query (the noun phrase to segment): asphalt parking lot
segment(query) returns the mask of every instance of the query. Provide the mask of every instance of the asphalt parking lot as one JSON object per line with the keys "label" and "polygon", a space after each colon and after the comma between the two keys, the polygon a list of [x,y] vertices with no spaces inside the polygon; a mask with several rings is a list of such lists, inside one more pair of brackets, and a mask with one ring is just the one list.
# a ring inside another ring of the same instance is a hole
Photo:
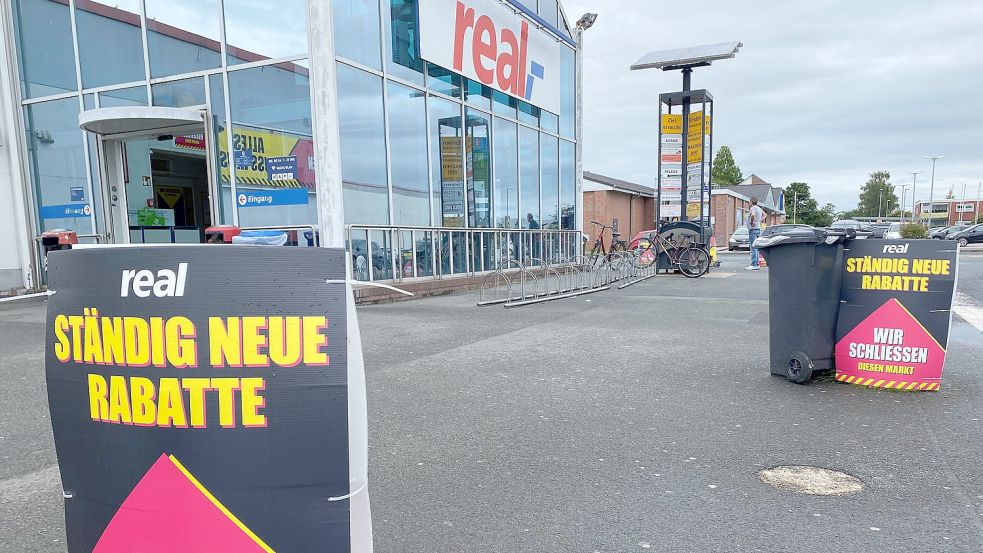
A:
{"label": "asphalt parking lot", "polygon": [[[767,271],[745,273],[747,254],[723,254],[724,266],[705,278],[658,277],[627,289],[517,309],[476,308],[476,293],[359,308],[367,369],[370,441],[370,483],[376,550],[382,553],[524,551],[588,552],[664,551],[983,551],[983,401],[983,320],[983,254],[965,255],[960,268],[960,307],[955,318],[942,392],[917,394],[858,388],[823,379],[802,387],[768,375]],[[0,389],[0,552],[65,552],[61,493],[49,426],[43,376],[44,302],[28,301],[0,306],[0,377],[6,383]],[[755,477],[758,470],[786,463],[834,468],[860,478],[865,488],[849,497],[813,497],[770,488]]]}

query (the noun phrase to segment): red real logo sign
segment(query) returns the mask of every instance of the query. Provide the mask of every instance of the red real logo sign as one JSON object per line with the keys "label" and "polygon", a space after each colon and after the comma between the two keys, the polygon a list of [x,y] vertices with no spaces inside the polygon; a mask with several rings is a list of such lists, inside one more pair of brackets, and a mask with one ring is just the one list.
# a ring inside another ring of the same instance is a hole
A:
{"label": "red real logo sign", "polygon": [[[487,15],[477,15],[476,10],[459,1],[457,5],[455,23],[454,68],[456,72],[463,72],[464,51],[466,34],[471,31],[472,41],[471,50],[474,71],[479,81],[486,85],[493,86],[497,84],[497,88],[508,91],[512,94],[524,98],[526,98],[524,76],[527,59],[529,28],[527,22],[522,19],[519,39],[510,29],[503,29],[499,37],[494,21]],[[509,47],[500,52],[499,45]],[[486,62],[491,62],[491,67],[486,66]]]}
{"label": "red real logo sign", "polygon": [[557,115],[560,110],[560,52],[563,47],[555,37],[533,25],[524,17],[497,0],[428,0],[418,3],[420,26],[420,49],[422,58],[436,65],[444,67],[499,91],[524,100]]}

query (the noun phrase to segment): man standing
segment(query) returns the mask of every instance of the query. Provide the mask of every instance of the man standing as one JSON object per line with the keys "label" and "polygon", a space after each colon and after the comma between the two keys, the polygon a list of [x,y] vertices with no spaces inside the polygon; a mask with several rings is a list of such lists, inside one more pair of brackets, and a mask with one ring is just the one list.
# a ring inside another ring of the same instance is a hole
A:
{"label": "man standing", "polygon": [[751,265],[745,268],[745,270],[754,271],[760,270],[759,261],[759,251],[754,246],[755,240],[760,236],[761,230],[761,226],[764,216],[764,212],[758,205],[758,201],[756,197],[751,197],[751,203],[752,205],[748,217],[747,225],[749,232],[749,243],[751,259]]}

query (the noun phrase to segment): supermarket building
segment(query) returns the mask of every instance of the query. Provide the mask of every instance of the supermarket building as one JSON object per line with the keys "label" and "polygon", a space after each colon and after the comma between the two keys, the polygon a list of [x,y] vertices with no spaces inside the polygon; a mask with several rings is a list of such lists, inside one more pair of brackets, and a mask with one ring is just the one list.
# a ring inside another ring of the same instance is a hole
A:
{"label": "supermarket building", "polygon": [[[394,280],[481,275],[505,261],[535,256],[556,259],[575,254],[582,216],[578,159],[577,32],[557,0],[330,0],[330,11],[314,5],[324,0],[1,0],[0,5],[0,291],[40,289],[44,283],[44,256],[39,238],[46,230],[71,229],[82,243],[199,243],[206,240],[206,228],[223,224],[256,229],[283,228],[300,245],[316,244],[317,204],[316,120],[338,118],[346,235],[357,279]],[[323,60],[311,53],[327,29],[333,31],[338,109],[319,114],[311,74]]]}

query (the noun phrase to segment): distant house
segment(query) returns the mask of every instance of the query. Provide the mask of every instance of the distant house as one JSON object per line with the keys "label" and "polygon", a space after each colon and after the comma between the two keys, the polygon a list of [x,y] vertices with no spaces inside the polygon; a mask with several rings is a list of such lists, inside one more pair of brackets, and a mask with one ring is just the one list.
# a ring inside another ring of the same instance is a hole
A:
{"label": "distant house", "polygon": [[745,225],[752,198],[757,198],[758,204],[765,213],[765,225],[783,224],[786,218],[784,192],[782,188],[774,186],[753,174],[737,185],[715,185],[712,189],[712,214],[714,225],[714,233],[718,245],[726,245],[730,235],[739,227]]}

